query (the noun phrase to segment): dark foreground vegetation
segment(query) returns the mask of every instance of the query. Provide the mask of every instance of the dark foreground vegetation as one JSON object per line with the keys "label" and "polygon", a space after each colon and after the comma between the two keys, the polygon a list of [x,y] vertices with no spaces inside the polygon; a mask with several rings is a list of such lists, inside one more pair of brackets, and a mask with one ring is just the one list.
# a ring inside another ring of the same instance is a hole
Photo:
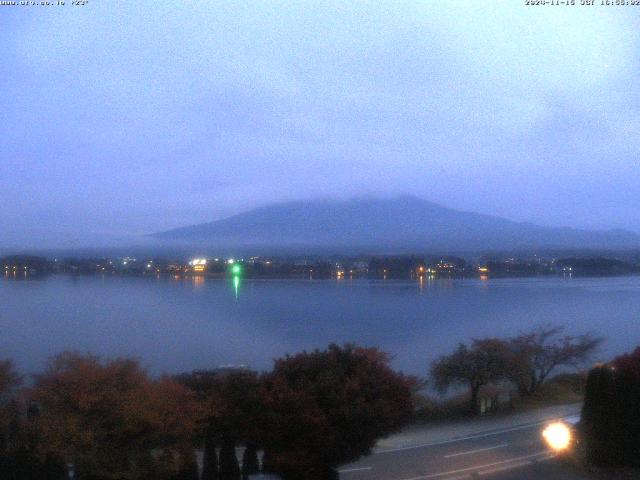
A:
{"label": "dark foreground vegetation", "polygon": [[[323,480],[338,477],[333,468],[368,453],[378,439],[399,429],[411,419],[414,409],[412,393],[416,380],[390,370],[388,356],[376,349],[331,345],[327,350],[302,353],[276,360],[272,371],[260,375],[250,371],[199,371],[172,377],[151,378],[134,359],[120,359],[104,361],[91,355],[64,353],[53,358],[44,372],[36,375],[32,385],[20,388],[22,380],[9,360],[0,363],[0,470],[4,480],[61,480],[72,469],[79,480],[126,479],[197,480],[199,475],[195,450],[204,449],[203,480],[239,480],[259,471],[258,451],[262,454],[262,471],[278,474],[285,479]],[[236,456],[236,446],[245,448],[241,468]]]}
{"label": "dark foreground vegetation", "polygon": [[615,466],[640,467],[640,346],[634,352],[620,356],[611,363],[597,366],[590,371],[587,381],[585,399],[582,414],[582,430],[587,458],[592,464],[600,466]]}
{"label": "dark foreground vegetation", "polygon": [[566,367],[579,367],[587,362],[602,340],[591,335],[568,336],[559,327],[545,326],[512,338],[477,339],[434,361],[430,371],[432,384],[443,391],[454,385],[466,387],[465,402],[433,402],[423,395],[425,382],[391,370],[388,355],[374,348],[330,345],[326,350],[300,353],[275,360],[272,370],[261,374],[244,368],[202,370],[171,376],[152,377],[133,359],[103,360],[92,355],[66,352],[52,358],[44,371],[28,379],[21,378],[10,361],[0,361],[0,477],[11,480],[62,480],[73,470],[76,479],[241,480],[259,472],[276,474],[286,480],[326,480],[338,478],[335,468],[369,453],[377,440],[396,431],[413,420],[432,420],[484,413],[483,398],[499,396],[500,387],[516,394],[521,401],[552,397],[558,393],[570,391],[576,401],[586,389],[583,417],[584,443],[592,464],[638,465],[640,448],[640,349],[591,370],[589,375],[568,372]]}

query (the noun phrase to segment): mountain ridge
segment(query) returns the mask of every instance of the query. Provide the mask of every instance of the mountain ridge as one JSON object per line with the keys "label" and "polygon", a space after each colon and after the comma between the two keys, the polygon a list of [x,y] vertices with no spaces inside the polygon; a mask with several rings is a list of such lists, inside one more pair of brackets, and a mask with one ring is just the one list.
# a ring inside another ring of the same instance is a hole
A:
{"label": "mountain ridge", "polygon": [[325,200],[280,202],[260,207],[215,221],[173,229],[150,235],[157,240],[187,243],[228,245],[235,243],[245,245],[285,247],[289,245],[304,245],[323,248],[361,247],[408,250],[440,249],[469,251],[530,248],[640,248],[640,235],[626,230],[589,230],[566,227],[547,227],[528,222],[518,222],[491,215],[457,210],[416,197],[405,195],[388,199],[372,198],[360,198],[339,201]]}

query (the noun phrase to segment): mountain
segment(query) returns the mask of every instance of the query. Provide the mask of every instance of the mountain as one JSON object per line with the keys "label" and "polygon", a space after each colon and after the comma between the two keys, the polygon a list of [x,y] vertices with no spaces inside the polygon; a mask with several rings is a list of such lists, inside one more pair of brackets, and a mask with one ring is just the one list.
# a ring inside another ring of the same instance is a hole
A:
{"label": "mountain", "polygon": [[640,248],[640,235],[622,230],[599,231],[545,227],[527,223],[516,222],[489,215],[454,210],[413,196],[404,196],[389,199],[356,199],[345,201],[301,201],[281,203],[258,208],[217,221],[170,230],[151,235],[159,240],[208,246],[279,247],[293,246],[311,248],[361,248],[383,251],[424,251],[428,250],[467,251],[510,250],[532,248],[582,249],[591,248]]}

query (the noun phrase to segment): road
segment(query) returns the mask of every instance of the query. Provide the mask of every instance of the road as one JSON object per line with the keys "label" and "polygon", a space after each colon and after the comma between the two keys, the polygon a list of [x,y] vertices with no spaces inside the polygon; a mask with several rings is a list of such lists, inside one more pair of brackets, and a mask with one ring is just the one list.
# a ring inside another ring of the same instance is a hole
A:
{"label": "road", "polygon": [[528,479],[561,480],[578,480],[584,478],[567,463],[548,450],[541,437],[541,431],[546,421],[538,421],[527,424],[513,425],[497,429],[477,432],[470,435],[397,448],[379,449],[375,453],[356,462],[340,468],[340,480],[456,480],[486,478],[498,480],[524,480]]}

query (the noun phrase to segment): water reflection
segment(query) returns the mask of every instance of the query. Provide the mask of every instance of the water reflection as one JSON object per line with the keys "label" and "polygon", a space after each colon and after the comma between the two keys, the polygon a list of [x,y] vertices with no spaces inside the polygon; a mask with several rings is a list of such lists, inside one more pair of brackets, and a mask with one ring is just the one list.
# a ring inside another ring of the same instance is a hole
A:
{"label": "water reflection", "polygon": [[204,285],[205,279],[205,277],[201,275],[196,275],[192,277],[193,286],[196,288],[200,288]]}
{"label": "water reflection", "polygon": [[45,278],[45,275],[37,274],[32,274],[25,270],[18,270],[14,269],[5,269],[4,274],[4,279],[7,280],[23,281],[24,280],[41,280]]}
{"label": "water reflection", "polygon": [[234,276],[233,278],[233,282],[235,295],[236,302],[238,299],[239,290],[240,284],[240,280],[239,276]]}

